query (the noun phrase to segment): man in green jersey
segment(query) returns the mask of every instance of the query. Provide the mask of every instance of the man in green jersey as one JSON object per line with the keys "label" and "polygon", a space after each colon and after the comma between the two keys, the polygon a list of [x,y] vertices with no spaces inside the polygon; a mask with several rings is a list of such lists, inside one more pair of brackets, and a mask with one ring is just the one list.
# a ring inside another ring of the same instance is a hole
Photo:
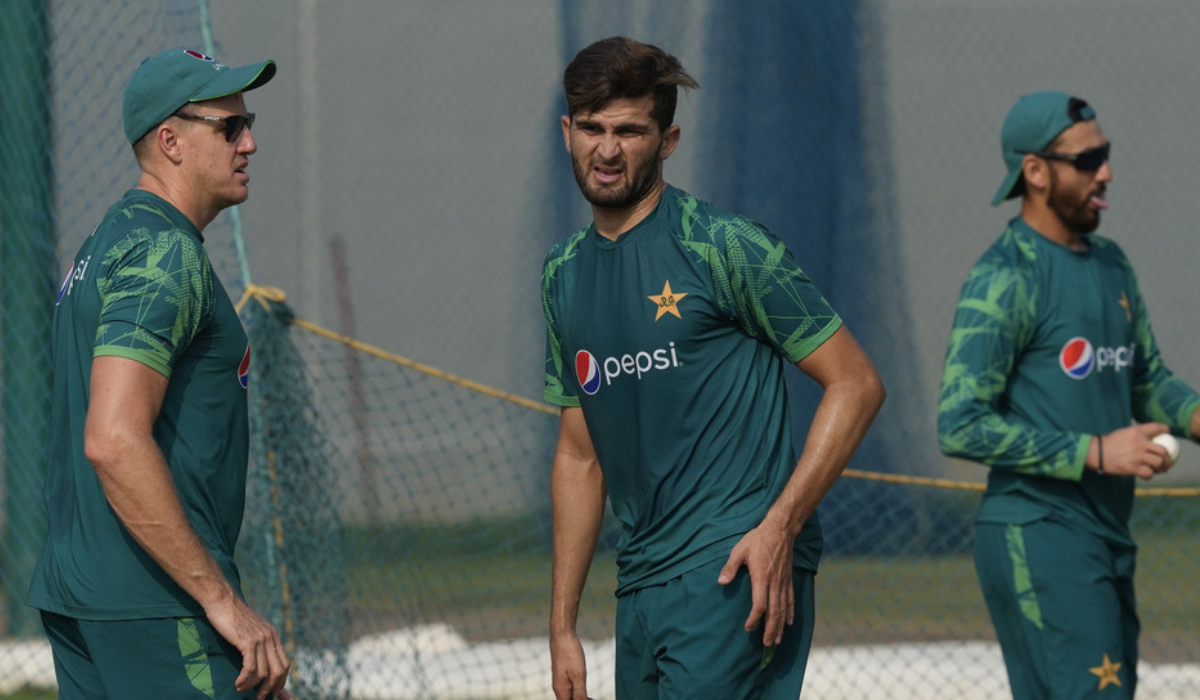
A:
{"label": "man in green jersey", "polygon": [[992,204],[1020,196],[1020,214],[972,268],[962,289],[945,362],[939,405],[939,435],[942,452],[989,465],[988,483],[977,519],[974,561],[1001,647],[1015,699],[1133,698],[1136,684],[1138,622],[1133,583],[1136,548],[1128,528],[1136,478],[1148,480],[1172,467],[1168,454],[1151,439],[1164,431],[1191,438],[1200,433],[1200,396],[1168,371],[1159,353],[1134,271],[1118,244],[1094,234],[1107,203],[1110,145],[1097,122],[1095,109],[1082,100],[1060,92],[1040,92],[1022,96],[1005,118],[1000,141],[1008,173]]}
{"label": "man in green jersey", "polygon": [[275,628],[244,603],[233,552],[243,518],[248,450],[246,387],[251,352],[240,321],[203,248],[202,231],[223,209],[247,200],[249,157],[257,150],[242,92],[265,85],[277,71],[273,60],[232,68],[198,52],[173,49],[143,61],[124,91],[124,129],[142,173],[136,186],[111,208],[82,246],[58,294],[53,317],[53,428],[44,494],[50,527],[26,602],[39,610],[53,650],[60,699],[289,698],[284,688],[290,663]]}
{"label": "man in green jersey", "polygon": [[[552,471],[554,554],[550,641],[554,692],[559,700],[584,700],[587,690],[585,658],[575,629],[580,599],[608,496],[624,531],[618,548],[616,689],[619,700],[700,698],[794,700],[800,692],[813,626],[813,579],[822,542],[815,509],[858,446],[884,399],[884,389],[872,363],[778,238],[746,217],[726,212],[664,183],[663,164],[679,142],[680,130],[673,122],[678,87],[698,87],[676,58],[655,47],[616,36],[579,51],[563,75],[569,114],[562,118],[563,135],[581,191],[591,205],[595,222],[553,247],[545,261],[541,284],[548,331],[545,400],[561,407],[561,425]],[[799,461],[793,446],[783,372],[791,362],[824,388]]]}

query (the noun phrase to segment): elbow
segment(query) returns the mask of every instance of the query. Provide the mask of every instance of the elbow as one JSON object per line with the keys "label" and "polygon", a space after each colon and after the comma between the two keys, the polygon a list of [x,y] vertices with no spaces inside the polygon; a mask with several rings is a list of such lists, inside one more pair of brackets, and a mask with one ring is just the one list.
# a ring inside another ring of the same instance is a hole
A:
{"label": "elbow", "polygon": [[887,391],[882,379],[877,372],[872,372],[871,389],[877,410],[882,406],[887,396]]}
{"label": "elbow", "polygon": [[838,405],[855,416],[854,420],[865,425],[871,424],[877,416],[886,398],[886,389],[878,372],[869,364],[853,374],[848,374],[841,380],[825,387],[825,397],[831,400],[831,405]]}
{"label": "elbow", "polygon": [[937,423],[937,432],[939,449],[945,456],[954,456],[953,451],[953,446],[956,442],[953,438],[954,426],[949,423],[945,414],[939,413]]}
{"label": "elbow", "polygon": [[872,416],[877,414],[886,399],[887,391],[881,377],[873,367],[869,371],[860,376],[859,384],[862,404],[867,408]]}
{"label": "elbow", "polygon": [[114,462],[112,455],[116,452],[112,445],[110,440],[87,432],[84,442],[84,454],[89,463],[98,471],[102,471]]}
{"label": "elbow", "polygon": [[948,457],[953,457],[958,456],[953,447],[953,442],[948,435],[939,431],[938,438],[939,449],[942,454]]}
{"label": "elbow", "polygon": [[127,454],[130,441],[129,437],[117,431],[101,430],[89,424],[85,429],[84,442],[84,455],[96,471],[101,474],[110,471],[120,463],[122,454]]}
{"label": "elbow", "polygon": [[964,447],[968,430],[965,425],[951,421],[946,415],[939,415],[938,424],[938,443],[940,451],[948,457],[970,457]]}

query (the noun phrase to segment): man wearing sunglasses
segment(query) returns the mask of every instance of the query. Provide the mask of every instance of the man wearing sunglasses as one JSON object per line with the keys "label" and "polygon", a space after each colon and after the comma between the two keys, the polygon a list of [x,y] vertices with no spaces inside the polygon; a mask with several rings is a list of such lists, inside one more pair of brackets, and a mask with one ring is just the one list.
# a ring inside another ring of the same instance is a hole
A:
{"label": "man wearing sunglasses", "polygon": [[291,664],[274,627],[244,603],[234,553],[244,509],[248,448],[246,389],[250,350],[240,321],[206,254],[201,231],[224,209],[248,199],[248,158],[257,151],[242,93],[270,82],[277,68],[272,60],[234,68],[194,51],[170,50],[142,62],[124,92],[124,129],[142,173],[136,187],[111,207],[76,255],[55,301],[53,325],[54,385],[49,463],[44,493],[50,527],[26,602],[39,610],[54,653],[59,698],[70,700],[206,697],[215,699],[289,697],[284,687]]}
{"label": "man wearing sunglasses", "polygon": [[1018,699],[1132,698],[1136,689],[1139,627],[1133,585],[1136,547],[1128,528],[1136,479],[1150,480],[1173,466],[1168,453],[1151,439],[1164,432],[1192,438],[1200,433],[1200,395],[1171,374],[1159,353],[1135,273],[1118,244],[1097,234],[1111,177],[1110,146],[1089,103],[1058,91],[1021,96],[1003,123],[1001,145],[1008,172],[992,204],[1020,197],[1020,214],[972,268],[961,291],[945,361],[939,405],[939,435],[942,452],[990,466],[987,486],[976,521],[975,563],[1004,657],[1013,694]]}

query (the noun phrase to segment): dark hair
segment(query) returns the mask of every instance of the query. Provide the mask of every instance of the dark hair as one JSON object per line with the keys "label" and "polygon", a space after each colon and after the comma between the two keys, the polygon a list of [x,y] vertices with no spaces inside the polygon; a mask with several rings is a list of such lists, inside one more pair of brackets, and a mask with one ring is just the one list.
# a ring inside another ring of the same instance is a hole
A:
{"label": "dark hair", "polygon": [[624,37],[611,37],[593,43],[580,51],[565,69],[563,80],[569,115],[572,119],[576,114],[598,112],[615,99],[654,96],[651,115],[661,130],[666,130],[673,122],[677,99],[678,87],[699,88],[698,82],[687,73],[678,59],[659,48]]}

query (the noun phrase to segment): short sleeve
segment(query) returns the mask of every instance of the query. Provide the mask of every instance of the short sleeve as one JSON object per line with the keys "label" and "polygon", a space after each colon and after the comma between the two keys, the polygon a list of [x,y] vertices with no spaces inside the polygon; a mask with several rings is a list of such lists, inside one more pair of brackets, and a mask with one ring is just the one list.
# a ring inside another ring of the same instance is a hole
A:
{"label": "short sleeve", "polygon": [[715,241],[719,241],[720,261],[710,261],[718,300],[737,320],[746,332],[771,344],[791,363],[799,362],[824,342],[842,325],[842,321],[782,241],[768,230],[743,218],[733,217],[715,222],[724,230],[713,231]]}
{"label": "short sleeve", "polygon": [[122,245],[114,246],[102,262],[105,273],[98,282],[101,302],[101,313],[93,352],[94,356],[121,356],[141,362],[169,377],[176,361],[212,313],[213,277],[210,263],[200,242],[186,232],[170,229],[153,233],[142,231],[130,235]]}
{"label": "short sleeve", "polygon": [[544,263],[541,281],[542,302],[547,332],[543,399],[548,403],[564,407],[575,407],[580,405],[579,397],[571,388],[578,383],[567,381],[574,369],[563,355],[562,336],[558,318],[558,302],[567,272],[567,262],[572,259],[583,236],[581,232],[571,238],[555,246],[547,256]]}

